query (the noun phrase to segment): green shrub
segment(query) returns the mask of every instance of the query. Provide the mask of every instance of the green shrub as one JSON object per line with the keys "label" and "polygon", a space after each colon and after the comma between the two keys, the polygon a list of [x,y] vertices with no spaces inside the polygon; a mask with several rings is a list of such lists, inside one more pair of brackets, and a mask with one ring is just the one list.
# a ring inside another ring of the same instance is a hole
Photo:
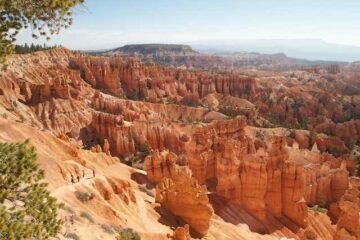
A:
{"label": "green shrub", "polygon": [[150,154],[152,149],[150,144],[148,144],[150,143],[146,141],[142,150],[142,151],[145,155],[149,155]]}
{"label": "green shrub", "polygon": [[91,201],[95,196],[93,193],[83,192],[78,190],[75,193],[75,197],[76,195],[77,199],[84,203]]}
{"label": "green shrub", "polygon": [[326,208],[318,206],[319,205],[315,205],[315,206],[309,208],[312,209],[314,211],[316,211],[322,213],[327,213],[328,210]]}
{"label": "green shrub", "polygon": [[132,167],[137,168],[135,169],[145,170],[144,167],[144,163],[139,161],[138,162],[134,162],[132,163]]}
{"label": "green shrub", "polygon": [[70,207],[66,205],[66,207],[65,205],[62,209],[70,213],[75,215],[75,211]]}
{"label": "green shrub", "polygon": [[83,212],[80,213],[80,217],[87,219],[89,222],[94,223],[95,222],[91,214],[88,213],[83,211]]}
{"label": "green shrub", "polygon": [[104,224],[100,224],[101,228],[105,231],[104,232],[111,234],[115,233],[114,232],[114,230],[110,225]]}
{"label": "green shrub", "polygon": [[263,132],[258,130],[257,132],[256,130],[256,138],[261,139],[259,140],[264,140],[264,136]]}
{"label": "green shrub", "polygon": [[[28,140],[22,143],[0,143],[0,234],[0,239],[7,239],[11,240],[20,239],[48,239],[57,235],[61,229],[62,225],[62,221],[57,219],[57,211],[63,205],[57,203],[55,198],[51,196],[47,189],[47,184],[43,182],[44,175],[44,171],[40,169],[37,163],[37,155],[33,147],[28,147]],[[22,203],[22,208],[10,207],[4,206],[5,201],[13,203],[14,207],[18,203]],[[29,222],[27,219],[33,219]]]}
{"label": "green shrub", "polygon": [[21,114],[19,115],[20,121],[20,122],[24,122],[25,121],[25,117]]}
{"label": "green shrub", "polygon": [[301,118],[299,123],[300,129],[307,129],[308,121],[308,119],[306,118]]}
{"label": "green shrub", "polygon": [[137,232],[130,228],[125,228],[118,231],[118,235],[116,236],[116,240],[139,240],[141,239],[139,234]]}
{"label": "green shrub", "polygon": [[360,153],[356,151],[353,151],[351,155],[352,159],[354,159],[356,163],[356,175],[360,177]]}
{"label": "green shrub", "polygon": [[75,233],[68,233],[64,236],[67,238],[69,238],[75,240],[80,240],[80,237]]}
{"label": "green shrub", "polygon": [[330,147],[328,150],[328,152],[335,156],[338,156],[339,152],[338,152],[337,148],[333,147]]}

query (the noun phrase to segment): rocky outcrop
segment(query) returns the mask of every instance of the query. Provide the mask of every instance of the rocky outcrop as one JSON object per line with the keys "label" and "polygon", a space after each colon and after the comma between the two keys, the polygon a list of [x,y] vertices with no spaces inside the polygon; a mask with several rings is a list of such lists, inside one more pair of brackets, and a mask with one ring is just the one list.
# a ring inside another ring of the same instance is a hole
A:
{"label": "rocky outcrop", "polygon": [[160,153],[159,151],[156,151],[146,157],[144,161],[145,169],[147,173],[147,177],[150,181],[154,183],[158,183],[164,178],[169,178],[175,181],[178,180],[179,176],[177,169],[176,160],[177,162],[177,155],[168,151],[164,151]]}
{"label": "rocky outcrop", "polygon": [[349,150],[348,148],[340,138],[332,136],[327,136],[323,134],[319,134],[315,137],[314,141],[317,145],[318,149],[322,152],[328,152],[336,156],[340,156],[349,152]]}
{"label": "rocky outcrop", "polygon": [[171,239],[174,240],[191,240],[191,237],[189,231],[189,225],[186,224],[184,227],[177,227],[174,231],[173,235],[168,237]]}
{"label": "rocky outcrop", "polygon": [[103,144],[102,151],[106,154],[110,156],[111,155],[110,152],[110,145],[108,140],[106,139],[105,139]]}
{"label": "rocky outcrop", "polygon": [[123,116],[124,120],[129,122],[138,121],[154,121],[163,122],[180,121],[186,123],[200,121],[209,122],[213,120],[219,120],[227,118],[222,114],[217,112],[209,111],[204,109],[175,104],[158,104],[152,103],[110,98],[98,92],[96,92],[93,97],[92,102],[94,108],[99,111],[111,114]]}
{"label": "rocky outcrop", "polygon": [[134,203],[136,203],[136,198],[134,193],[131,187],[129,182],[124,181],[120,179],[115,178],[111,177],[113,178],[99,179],[95,179],[95,189],[97,190],[101,197],[107,201],[111,201],[114,197],[117,197],[127,204]]}
{"label": "rocky outcrop", "polygon": [[95,112],[93,115],[92,126],[96,129],[97,135],[104,139],[108,139],[110,144],[110,149],[113,154],[119,156],[125,156],[132,153],[147,151],[147,148],[163,150],[168,149],[175,152],[180,152],[184,148],[184,143],[180,138],[180,133],[173,129],[171,125],[165,123],[161,124],[154,122],[148,122],[136,121],[131,123],[124,121],[122,116],[115,115],[104,113]]}
{"label": "rocky outcrop", "polygon": [[335,136],[339,138],[346,143],[353,145],[357,142],[360,137],[360,120],[353,120],[342,123],[323,123],[316,126],[315,130],[318,132],[324,133],[331,136]]}
{"label": "rocky outcrop", "polygon": [[311,140],[309,135],[310,135],[307,131],[301,130],[295,130],[294,133],[294,138],[299,145],[299,148],[302,149],[309,149],[311,145]]}
{"label": "rocky outcrop", "polygon": [[70,67],[80,70],[80,73],[83,78],[96,89],[104,90],[109,92],[117,96],[123,96],[123,91],[121,87],[120,75],[119,71],[126,71],[126,66],[124,62],[119,58],[100,58],[78,57],[74,57],[70,59]]}
{"label": "rocky outcrop", "polygon": [[350,182],[351,187],[346,192],[341,198],[340,203],[339,201],[340,214],[335,235],[333,240],[355,240],[360,239],[360,214],[359,216],[360,210],[360,192],[359,188],[360,184],[360,180],[357,178],[352,178]]}
{"label": "rocky outcrop", "polygon": [[220,93],[235,96],[247,96],[254,95],[256,91],[255,83],[255,79],[228,73],[226,74],[219,74],[202,71],[191,72],[179,69],[174,69],[157,66],[144,66],[139,60],[132,58],[126,60],[116,57],[107,58],[99,57],[77,57],[70,60],[70,66],[74,69],[79,70],[86,81],[94,87],[107,91],[117,96],[125,96],[132,99],[145,99],[152,102],[158,102],[163,100],[180,102],[183,98],[186,103],[187,99],[191,99],[191,103],[196,104],[203,97],[211,93]]}
{"label": "rocky outcrop", "polygon": [[352,82],[350,75],[343,80],[339,80],[336,76],[319,76],[303,73],[298,75],[294,73],[295,77],[291,76],[281,77],[283,76],[273,77],[269,82],[269,77],[257,78],[258,92],[251,102],[256,105],[260,116],[265,118],[274,124],[284,126],[288,128],[298,128],[310,130],[314,133],[322,133],[336,137],[342,141],[348,146],[352,146],[359,140],[358,125],[359,111],[357,103],[357,93],[348,94],[353,96],[346,96],[350,89],[357,89],[357,85]]}
{"label": "rocky outcrop", "polygon": [[[90,88],[81,78],[79,73],[66,67],[68,60],[72,53],[65,49],[55,49],[49,51],[28,55],[15,56],[9,60],[9,67],[0,77],[0,87],[4,93],[0,98],[0,102],[8,109],[12,109],[15,113],[25,120],[29,121],[33,125],[52,130],[56,134],[65,133],[73,137],[79,136],[80,129],[88,125],[91,120],[90,110],[85,101],[96,91]],[[15,62],[19,64],[12,64]]]}
{"label": "rocky outcrop", "polygon": [[216,164],[217,168],[217,172],[218,185],[216,189],[219,195],[240,203],[246,209],[256,217],[261,220],[267,219],[267,212],[279,218],[284,216],[290,219],[299,226],[306,226],[305,220],[307,216],[307,207],[304,198],[304,177],[302,165],[289,159],[285,144],[287,142],[282,138],[278,138],[273,140],[268,147],[268,155],[263,152],[259,151],[255,153],[248,152],[242,155],[238,160],[234,159],[225,161],[223,160]]}
{"label": "rocky outcrop", "polygon": [[51,129],[56,133],[68,133],[73,137],[79,136],[81,128],[82,128],[90,124],[91,120],[91,111],[88,107],[84,102],[78,100],[74,100],[52,99],[52,100],[43,102],[36,105],[30,107],[30,109],[36,117],[36,120],[40,121],[44,128]]}
{"label": "rocky outcrop", "polygon": [[[289,219],[298,226],[307,227],[307,204],[316,204],[327,207],[339,200],[346,190],[348,181],[347,160],[330,158],[314,149],[313,151],[299,149],[297,145],[288,148],[286,138],[276,138],[268,139],[269,144],[263,149],[255,150],[254,143],[239,132],[235,131],[230,131],[224,134],[228,138],[232,135],[232,140],[222,138],[219,130],[214,129],[208,130],[193,136],[192,140],[195,147],[199,152],[191,152],[191,148],[188,148],[190,158],[189,165],[197,179],[201,182],[207,182],[210,189],[212,182],[216,182],[216,193],[225,198],[239,203],[249,212],[260,220],[265,220],[269,214],[280,219]],[[237,126],[233,122],[232,127]],[[238,126],[238,131],[242,128]],[[195,160],[202,159],[202,161]]]}
{"label": "rocky outcrop", "polygon": [[162,207],[163,207],[169,211],[175,216],[180,218],[190,226],[195,232],[201,236],[206,235],[210,225],[210,219],[213,213],[213,210],[210,204],[207,195],[207,191],[205,186],[200,186],[194,178],[185,178],[180,181],[176,182],[165,177],[156,187],[156,202],[160,203]]}
{"label": "rocky outcrop", "polygon": [[[222,163],[230,162],[240,158],[240,156],[255,151],[255,147],[252,141],[245,135],[243,130],[246,125],[246,119],[243,117],[239,117],[234,119],[218,121],[212,123],[205,127],[198,127],[194,129],[191,137],[191,141],[186,145],[186,151],[187,161],[193,173],[193,176],[202,184],[209,180],[216,179],[216,174],[217,162]],[[225,179],[224,184],[228,184]],[[225,171],[231,171],[229,169]]]}

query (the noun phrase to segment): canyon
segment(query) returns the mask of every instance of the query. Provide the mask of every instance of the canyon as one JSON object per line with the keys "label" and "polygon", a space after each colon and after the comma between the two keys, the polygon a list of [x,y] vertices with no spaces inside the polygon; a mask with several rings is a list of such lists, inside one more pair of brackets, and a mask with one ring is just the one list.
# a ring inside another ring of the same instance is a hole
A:
{"label": "canyon", "polygon": [[[300,67],[278,71],[278,67],[271,71],[260,69],[254,71],[244,68],[225,69],[193,67],[189,68],[163,66],[158,63],[145,64],[136,57],[95,56],[59,48],[31,54],[10,56],[7,67],[0,75],[0,141],[22,141],[27,138],[37,150],[40,166],[44,169],[49,191],[67,206],[58,213],[62,219],[70,214],[76,215],[74,226],[64,225],[60,238],[65,239],[67,232],[73,232],[85,239],[114,239],[114,231],[104,231],[105,224],[113,229],[129,227],[137,231],[143,239],[307,239],[360,239],[358,162],[354,156],[360,144],[360,87],[357,68],[353,66],[334,66]],[[70,184],[70,177],[84,174],[83,178],[76,184]],[[80,200],[79,195],[87,195],[86,200]]]}

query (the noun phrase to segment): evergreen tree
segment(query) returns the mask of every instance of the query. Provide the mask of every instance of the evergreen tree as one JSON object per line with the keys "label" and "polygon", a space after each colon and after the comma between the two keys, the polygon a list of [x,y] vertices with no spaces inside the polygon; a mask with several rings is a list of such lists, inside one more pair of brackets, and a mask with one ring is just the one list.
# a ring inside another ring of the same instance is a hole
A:
{"label": "evergreen tree", "polygon": [[33,52],[35,51],[35,44],[33,42],[30,47],[30,51]]}
{"label": "evergreen tree", "polygon": [[116,240],[141,240],[141,238],[137,232],[130,228],[124,228],[126,229],[121,229],[118,233],[117,237],[116,235]]}
{"label": "evergreen tree", "polygon": [[79,4],[84,2],[86,0],[5,0],[0,0],[0,62],[4,62],[7,55],[13,52],[15,48],[14,43],[18,34],[21,29],[31,27],[32,31],[32,37],[37,38],[40,36],[46,37],[47,40],[52,35],[59,33],[60,29],[69,27],[72,23],[72,8]]}
{"label": "evergreen tree", "polygon": [[34,147],[28,147],[28,140],[22,143],[0,143],[0,240],[19,240],[32,238],[39,239],[47,239],[56,235],[60,230],[62,225],[62,221],[57,219],[57,210],[61,205],[57,203],[55,198],[51,197],[46,188],[47,184],[43,181],[44,175],[44,171],[40,169],[37,163],[37,157]]}
{"label": "evergreen tree", "polygon": [[24,54],[31,53],[33,52],[46,50],[51,49],[57,47],[56,45],[54,46],[47,46],[46,44],[40,45],[41,44],[36,45],[32,43],[29,47],[29,45],[25,43],[24,45],[15,45],[15,53],[18,54]]}

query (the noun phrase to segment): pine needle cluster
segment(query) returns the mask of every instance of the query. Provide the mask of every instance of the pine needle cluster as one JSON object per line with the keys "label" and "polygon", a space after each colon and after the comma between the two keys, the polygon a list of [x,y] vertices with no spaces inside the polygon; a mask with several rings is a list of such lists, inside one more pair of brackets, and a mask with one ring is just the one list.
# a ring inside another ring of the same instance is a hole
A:
{"label": "pine needle cluster", "polygon": [[0,143],[0,240],[19,240],[32,238],[39,239],[46,239],[56,236],[61,229],[62,221],[57,218],[57,211],[61,205],[57,203],[55,198],[51,196],[47,188],[47,183],[43,182],[44,176],[44,171],[40,169],[37,163],[37,156],[34,148],[28,146],[28,139],[24,142],[20,143]]}

